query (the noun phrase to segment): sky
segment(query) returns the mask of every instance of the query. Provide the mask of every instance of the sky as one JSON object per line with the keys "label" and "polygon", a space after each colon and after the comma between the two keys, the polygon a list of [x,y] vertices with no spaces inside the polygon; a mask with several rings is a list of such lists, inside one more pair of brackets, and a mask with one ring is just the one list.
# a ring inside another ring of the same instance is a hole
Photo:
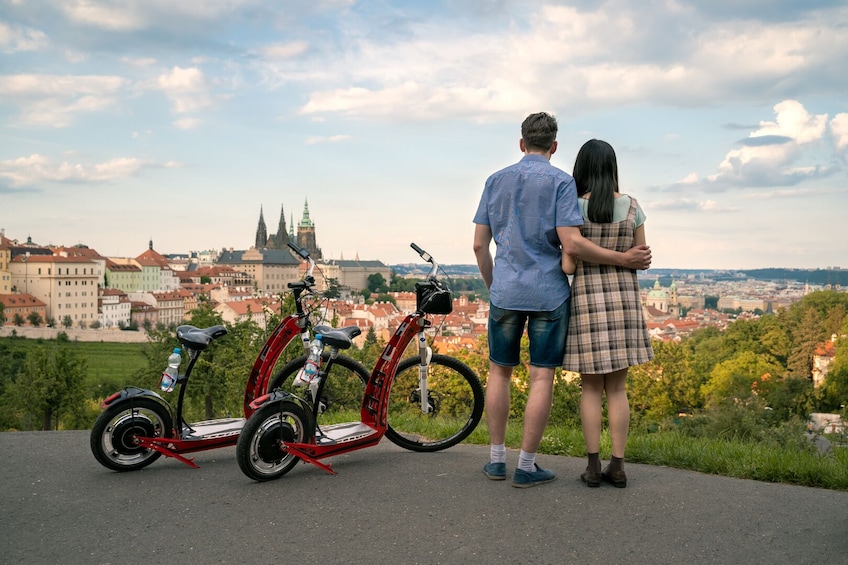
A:
{"label": "sky", "polygon": [[846,0],[643,0],[637,1],[385,0],[0,0],[0,227],[8,238],[48,245],[86,245],[106,256],[135,257],[152,245],[163,254],[252,246],[261,210],[270,234],[275,232],[282,209],[288,224],[301,222],[306,202],[324,258],[378,260],[388,264],[421,262],[408,243],[416,242],[442,264],[474,264],[472,219],[488,175],[520,159],[520,124],[528,114],[547,110],[559,120],[558,148],[550,162],[570,174],[579,147],[592,137],[608,141],[618,153],[620,191],[636,197],[648,217],[645,226],[656,269],[848,268],[848,238],[844,231],[848,194],[848,7]]}

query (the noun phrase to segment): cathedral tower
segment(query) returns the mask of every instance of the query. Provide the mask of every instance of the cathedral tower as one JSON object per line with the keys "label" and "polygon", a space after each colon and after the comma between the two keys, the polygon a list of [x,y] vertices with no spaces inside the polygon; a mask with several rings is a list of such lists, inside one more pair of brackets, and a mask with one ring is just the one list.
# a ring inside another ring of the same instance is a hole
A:
{"label": "cathedral tower", "polygon": [[260,215],[255,239],[255,243],[254,248],[259,249],[263,248],[266,246],[268,238],[267,237],[267,232],[266,225],[264,220],[263,211],[262,207],[260,207]]}
{"label": "cathedral tower", "polygon": [[314,224],[309,216],[308,201],[305,200],[303,216],[298,226],[297,235],[297,245],[308,250],[312,258],[317,261],[322,258],[321,250],[317,246]]}

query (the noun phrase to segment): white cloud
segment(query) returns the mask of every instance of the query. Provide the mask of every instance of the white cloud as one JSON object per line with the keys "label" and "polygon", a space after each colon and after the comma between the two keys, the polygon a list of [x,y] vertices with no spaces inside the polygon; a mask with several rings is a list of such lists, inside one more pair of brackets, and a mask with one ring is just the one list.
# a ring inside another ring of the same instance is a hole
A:
{"label": "white cloud", "polygon": [[12,187],[30,186],[43,182],[77,183],[86,182],[104,182],[132,176],[150,163],[134,158],[117,158],[101,163],[90,165],[66,162],[54,163],[47,157],[36,153],[27,157],[0,161],[0,177],[7,179]]}
{"label": "white cloud", "polygon": [[131,57],[125,56],[118,59],[123,63],[129,66],[134,67],[150,67],[156,63],[156,59],[149,57]]}
{"label": "white cloud", "polygon": [[88,0],[71,0],[62,3],[61,8],[69,19],[75,22],[101,28],[118,31],[124,31],[140,29],[145,26],[145,22],[138,15],[134,6],[130,5],[109,4]]}
{"label": "white cloud", "polygon": [[[760,101],[768,91],[776,99],[784,85],[796,92],[809,86],[803,77],[840,64],[848,53],[848,40],[833,21],[823,22],[816,15],[784,23],[741,21],[705,21],[690,9],[645,10],[607,1],[587,11],[565,6],[546,6],[525,15],[514,12],[507,28],[495,26],[484,32],[450,21],[407,22],[409,33],[376,43],[366,22],[351,21],[339,43],[345,50],[323,54],[322,65],[303,61],[303,68],[271,68],[284,81],[306,81],[313,89],[300,111],[306,114],[337,113],[345,116],[388,117],[395,119],[432,119],[471,114],[471,118],[494,112],[514,115],[531,106],[577,112],[623,104],[644,103],[685,107],[714,104],[715,100],[729,97]],[[837,12],[829,17],[844,21],[848,12]],[[844,84],[844,79],[829,73],[835,83]]]}
{"label": "white cloud", "polygon": [[208,84],[202,71],[196,67],[188,68],[175,67],[167,74],[161,75],[158,79],[158,86],[172,100],[174,111],[178,113],[190,113],[213,106],[213,97]]}
{"label": "white cloud", "polygon": [[45,49],[49,45],[49,41],[45,33],[39,30],[27,27],[16,25],[10,25],[0,21],[0,52],[11,54],[12,53],[26,51],[37,51]]}
{"label": "white cloud", "polygon": [[174,120],[173,124],[176,128],[186,130],[193,129],[201,124],[200,120],[196,118],[183,118],[183,119]]}
{"label": "white cloud", "polygon": [[269,59],[290,59],[298,56],[306,52],[308,45],[305,41],[293,41],[291,42],[270,44],[260,49],[260,53],[265,57]]}
{"label": "white cloud", "polygon": [[48,75],[28,74],[0,76],[0,96],[17,103],[20,109],[19,122],[24,125],[66,127],[72,124],[80,113],[100,111],[118,106],[120,93],[127,83],[125,79],[115,76],[75,75]]}
{"label": "white cloud", "polygon": [[75,23],[103,29],[126,32],[165,26],[178,21],[185,27],[200,23],[206,23],[218,20],[237,12],[242,8],[257,4],[257,0],[183,0],[176,2],[169,0],[125,0],[118,2],[111,0],[65,0],[60,7],[68,19]]}
{"label": "white cloud", "polygon": [[311,145],[325,143],[335,143],[345,141],[352,139],[352,135],[336,135],[332,136],[328,136],[324,137],[320,136],[312,136],[307,138],[305,142],[307,145]]}
{"label": "white cloud", "polygon": [[821,139],[826,129],[828,114],[811,115],[800,102],[793,100],[785,100],[774,106],[776,120],[772,122],[764,121],[760,123],[760,129],[751,133],[749,137],[754,137],[770,135],[785,136],[792,138],[796,143],[801,144],[807,143]]}
{"label": "white cloud", "polygon": [[848,113],[841,113],[834,116],[830,123],[830,131],[837,149],[837,151],[844,153],[848,152]]}
{"label": "white cloud", "polygon": [[802,104],[794,100],[786,100],[774,106],[776,117],[775,121],[761,121],[759,129],[749,134],[749,139],[765,138],[779,140],[773,143],[751,143],[729,151],[718,167],[718,172],[707,178],[714,189],[722,189],[732,186],[792,185],[807,179],[829,174],[831,170],[827,167],[811,162],[795,165],[796,160],[817,158],[804,152],[806,146],[821,140],[827,131],[827,114],[811,115]]}
{"label": "white cloud", "polygon": [[690,198],[675,198],[673,199],[661,200],[650,203],[650,210],[680,212],[717,213],[735,212],[739,210],[732,205],[722,204],[714,200],[701,200]]}

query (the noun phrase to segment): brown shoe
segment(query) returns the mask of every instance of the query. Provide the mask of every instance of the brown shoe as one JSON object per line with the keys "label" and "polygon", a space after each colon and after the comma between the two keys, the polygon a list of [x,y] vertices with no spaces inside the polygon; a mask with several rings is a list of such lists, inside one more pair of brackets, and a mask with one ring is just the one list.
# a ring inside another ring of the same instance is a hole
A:
{"label": "brown shoe", "polygon": [[601,475],[597,470],[590,469],[588,466],[586,471],[582,473],[580,477],[581,481],[585,483],[589,487],[600,487]]}
{"label": "brown shoe", "polygon": [[609,465],[602,471],[600,476],[602,480],[611,484],[617,488],[625,488],[627,484],[627,478],[625,472],[622,470],[610,471]]}

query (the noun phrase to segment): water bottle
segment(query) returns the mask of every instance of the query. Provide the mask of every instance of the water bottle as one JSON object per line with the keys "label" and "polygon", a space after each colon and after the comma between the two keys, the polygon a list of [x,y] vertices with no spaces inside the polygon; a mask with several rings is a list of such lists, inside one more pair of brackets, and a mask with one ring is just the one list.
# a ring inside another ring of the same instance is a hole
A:
{"label": "water bottle", "polygon": [[322,338],[321,334],[316,334],[309,348],[309,353],[304,367],[296,376],[294,384],[298,386],[303,386],[309,384],[317,377],[320,366],[321,356],[323,348],[322,345]]}
{"label": "water bottle", "polygon": [[174,388],[178,378],[179,372],[179,366],[181,362],[180,348],[174,348],[168,359],[168,365],[166,369],[163,373],[160,385],[161,390],[165,392],[171,392]]}

